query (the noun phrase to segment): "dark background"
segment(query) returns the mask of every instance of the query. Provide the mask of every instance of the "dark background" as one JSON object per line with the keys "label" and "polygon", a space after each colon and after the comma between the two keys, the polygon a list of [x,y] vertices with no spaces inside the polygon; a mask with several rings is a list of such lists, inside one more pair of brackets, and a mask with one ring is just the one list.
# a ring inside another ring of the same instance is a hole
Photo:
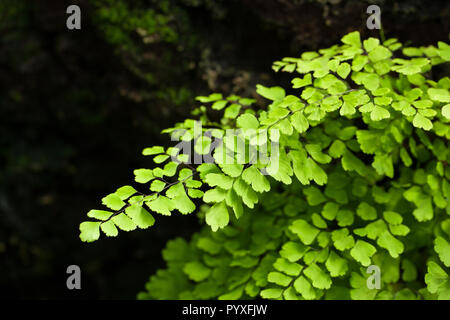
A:
{"label": "dark background", "polygon": [[[167,217],[157,216],[157,226],[148,230],[123,232],[116,238],[103,237],[93,244],[80,242],[78,226],[91,208],[101,208],[100,199],[120,186],[133,182],[133,169],[152,165],[140,153],[144,147],[169,143],[168,138],[159,134],[161,130],[185,118],[195,105],[194,97],[216,91],[255,97],[255,83],[269,84],[287,80],[271,72],[271,62],[286,56],[298,56],[301,52],[334,45],[347,32],[358,30],[365,36],[378,36],[378,31],[366,29],[366,9],[369,3],[379,4],[382,11],[382,21],[386,35],[414,45],[425,45],[449,40],[450,2],[434,0],[389,1],[329,0],[165,0],[155,1],[95,0],[71,1],[53,0],[0,0],[0,297],[28,299],[116,298],[133,300],[150,275],[163,266],[161,251],[167,240],[178,236],[187,237],[199,228],[196,215]],[[66,267],[72,264],[80,265],[82,272],[82,290],[66,290]],[[66,9],[69,4],[79,4],[82,15],[81,30],[68,30]]]}

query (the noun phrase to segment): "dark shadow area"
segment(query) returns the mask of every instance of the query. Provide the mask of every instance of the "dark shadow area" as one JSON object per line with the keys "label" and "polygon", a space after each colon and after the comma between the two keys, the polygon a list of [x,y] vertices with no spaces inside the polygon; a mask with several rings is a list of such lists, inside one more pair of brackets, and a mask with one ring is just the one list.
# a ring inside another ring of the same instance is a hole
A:
{"label": "dark shadow area", "polygon": [[[92,244],[81,243],[78,226],[91,208],[101,208],[101,198],[121,186],[133,183],[133,169],[152,167],[151,161],[141,155],[142,148],[154,145],[169,145],[170,137],[161,135],[160,131],[187,117],[195,105],[194,97],[212,92],[233,93],[255,97],[255,84],[286,83],[286,78],[269,72],[272,61],[285,56],[295,56],[306,50],[313,50],[334,44],[349,31],[360,30],[363,36],[378,36],[378,31],[367,30],[365,26],[367,1],[289,1],[275,0],[211,1],[204,0],[164,1],[99,1],[37,1],[17,0],[0,2],[0,285],[2,298],[45,299],[100,298],[133,299],[151,274],[163,266],[161,251],[167,241],[178,236],[187,238],[199,228],[196,215],[165,217],[156,215],[156,225],[151,229],[120,233],[117,238],[103,238]],[[449,1],[376,1],[384,11],[382,17],[386,35],[417,45],[433,44],[440,40],[448,40],[450,11]],[[82,11],[82,30],[66,29],[66,7],[71,4],[79,4]],[[66,289],[66,268],[74,263],[82,269],[82,291]],[[152,10],[169,20],[163,27],[152,30],[148,21],[157,15],[144,16]],[[173,30],[177,37],[169,36]]]}

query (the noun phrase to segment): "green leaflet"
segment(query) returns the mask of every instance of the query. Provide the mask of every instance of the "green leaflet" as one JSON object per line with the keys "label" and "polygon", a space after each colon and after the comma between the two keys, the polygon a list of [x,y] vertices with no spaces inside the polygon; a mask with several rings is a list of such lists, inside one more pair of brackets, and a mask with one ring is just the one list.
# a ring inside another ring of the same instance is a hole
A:
{"label": "green leaflet", "polygon": [[276,299],[280,298],[283,291],[282,289],[272,288],[270,289],[265,289],[261,291],[261,297],[265,299]]}
{"label": "green leaflet", "polygon": [[350,65],[347,63],[341,63],[337,69],[337,73],[341,78],[345,79],[347,77],[351,70]]}
{"label": "green leaflet", "polygon": [[348,267],[347,260],[341,257],[336,253],[332,250],[325,264],[330,273],[331,277],[337,277],[345,275],[348,269]]}
{"label": "green leaflet", "polygon": [[131,186],[124,186],[122,187],[117,189],[115,193],[121,200],[125,200],[129,198],[130,196],[134,195],[137,191]]}
{"label": "green leaflet", "polygon": [[401,215],[396,212],[390,211],[386,211],[382,213],[384,218],[389,224],[394,225],[398,225],[402,223],[403,219]]}
{"label": "green leaflet", "polygon": [[450,93],[448,89],[430,88],[427,91],[428,94],[430,98],[431,99],[438,102],[450,102]]}
{"label": "green leaflet", "polygon": [[300,219],[295,221],[294,221],[290,227],[289,226],[290,231],[296,234],[304,244],[308,245],[312,243],[316,237],[320,230],[312,226],[307,222],[304,220]]}
{"label": "green leaflet", "polygon": [[307,173],[310,180],[314,180],[318,185],[324,185],[327,181],[327,175],[325,171],[312,159],[311,158],[307,158],[306,160],[305,167]]}
{"label": "green leaflet", "polygon": [[373,220],[377,218],[377,214],[376,209],[365,202],[361,202],[358,207],[357,210],[357,214],[364,220]]}
{"label": "green leaflet", "polygon": [[402,266],[403,272],[402,277],[404,281],[408,281],[407,282],[416,280],[417,276],[417,269],[413,263],[409,260],[408,259],[404,259],[402,262]]}
{"label": "green leaflet", "polygon": [[208,137],[202,137],[196,141],[194,148],[195,152],[202,155],[207,154],[209,153],[211,145],[211,139]]}
{"label": "green leaflet", "polygon": [[219,100],[215,101],[212,105],[211,108],[215,110],[221,110],[227,105],[228,101],[226,100]]}
{"label": "green leaflet", "polygon": [[354,221],[354,214],[352,211],[343,209],[345,210],[339,210],[336,216],[336,220],[338,221],[338,226],[339,226],[343,227],[352,225]]}
{"label": "green leaflet", "polygon": [[276,272],[270,272],[268,275],[268,281],[279,285],[285,287],[290,284],[290,283],[292,280],[292,278],[283,274],[284,273]]}
{"label": "green leaflet", "polygon": [[368,52],[369,52],[378,47],[379,43],[379,40],[375,38],[370,38],[368,39],[363,41],[363,45],[365,50]]}
{"label": "green leaflet", "polygon": [[80,224],[80,239],[83,241],[90,242],[94,241],[98,239],[100,235],[99,226],[100,228],[100,222],[84,222]]}
{"label": "green leaflet", "polygon": [[325,229],[327,228],[327,224],[323,218],[322,220],[322,217],[316,213],[315,213],[312,215],[312,219],[313,225],[321,229]]}
{"label": "green leaflet", "polygon": [[346,148],[345,143],[339,140],[337,140],[333,142],[329,149],[329,155],[333,158],[339,158],[343,156],[345,152]]}
{"label": "green leaflet", "polygon": [[228,224],[229,220],[229,216],[228,212],[227,207],[224,201],[217,203],[214,205],[207,211],[206,216],[206,223],[211,226],[211,230],[215,231],[226,226]]}
{"label": "green leaflet", "polygon": [[159,154],[164,153],[164,148],[160,146],[152,146],[154,147],[145,148],[142,152],[142,153],[144,156],[155,155]]}
{"label": "green leaflet", "polygon": [[362,240],[357,240],[354,247],[353,248],[350,252],[351,256],[357,261],[361,263],[364,266],[369,266],[371,262],[371,257],[375,254],[376,250],[374,246],[367,242]]}
{"label": "green leaflet", "polygon": [[187,214],[193,212],[195,209],[195,205],[191,200],[186,193],[185,187],[182,183],[178,183],[168,189],[166,193],[167,197],[171,199],[171,203],[173,208],[178,210],[179,212],[183,214]]}
{"label": "green leaflet", "polygon": [[245,205],[250,208],[253,208],[254,206],[258,201],[258,196],[249,184],[246,183],[243,179],[239,178],[235,182],[233,186],[234,189],[239,196],[242,197],[242,200]]}
{"label": "green leaflet", "polygon": [[124,231],[131,231],[136,229],[136,225],[127,215],[122,213],[114,216],[111,219],[118,228]]}
{"label": "green leaflet", "polygon": [[159,213],[163,215],[167,215],[167,216],[171,215],[171,210],[173,210],[174,206],[172,201],[168,198],[164,196],[160,196],[155,199],[148,202],[146,202],[147,206],[153,211]]}
{"label": "green leaflet", "polygon": [[154,179],[150,186],[150,190],[152,191],[159,192],[163,190],[166,185],[166,183],[160,180],[158,180]]}
{"label": "green leaflet", "polygon": [[224,118],[233,119],[234,119],[238,116],[241,109],[241,105],[237,104],[230,104],[225,110],[224,114]]}
{"label": "green leaflet", "polygon": [[336,217],[339,210],[339,205],[335,203],[331,202],[327,202],[323,207],[322,211],[321,213],[324,218],[328,220],[334,220]]}
{"label": "green leaflet", "polygon": [[444,42],[440,41],[439,40],[438,45],[439,50],[437,50],[438,55],[443,59],[446,61],[449,61],[450,59],[450,46]]}
{"label": "green leaflet", "polygon": [[242,115],[237,118],[237,125],[239,128],[248,129],[256,129],[259,127],[259,123],[257,119],[254,115],[247,113]]}
{"label": "green leaflet", "polygon": [[268,165],[265,169],[268,174],[277,181],[281,181],[285,184],[291,184],[292,181],[291,176],[293,174],[293,170],[290,164],[290,160],[287,156],[284,150],[280,150],[278,157],[275,161],[270,161]]}
{"label": "green leaflet", "polygon": [[241,164],[221,164],[220,167],[225,174],[233,178],[240,176],[243,170],[243,165]]}
{"label": "green leaflet", "polygon": [[140,228],[145,229],[153,225],[155,221],[155,220],[151,214],[142,207],[137,205],[132,205],[125,210],[126,213],[136,225]]}
{"label": "green leaflet", "polygon": [[187,263],[183,269],[184,273],[186,273],[190,279],[198,282],[203,280],[207,278],[210,274],[211,270],[202,264],[198,262],[189,262],[191,263]]}
{"label": "green leaflet", "polygon": [[256,88],[257,93],[266,98],[273,101],[278,101],[283,99],[285,95],[285,92],[283,88],[279,87],[274,87],[268,88],[261,85],[257,85]]}
{"label": "green leaflet", "polygon": [[423,191],[419,187],[415,186],[404,192],[404,196],[406,200],[412,202],[416,205],[416,209],[414,209],[413,214],[418,221],[426,221],[432,219],[434,214],[432,205],[432,201],[431,197],[423,193]]}
{"label": "green leaflet", "polygon": [[316,298],[316,292],[309,281],[304,277],[302,276],[295,280],[294,285],[295,290],[300,294],[301,294],[304,299],[309,300]]}
{"label": "green leaflet", "polygon": [[445,239],[441,237],[437,237],[435,240],[435,245],[434,247],[436,252],[439,256],[439,257],[444,264],[445,266],[450,267],[450,243]]}
{"label": "green leaflet", "polygon": [[381,60],[387,59],[387,58],[391,57],[392,54],[389,49],[386,48],[382,46],[377,46],[369,52],[369,59],[373,62],[377,62]]}
{"label": "green leaflet", "polygon": [[154,176],[152,170],[148,169],[137,169],[134,171],[135,177],[135,181],[139,183],[146,183],[152,179],[154,178]]}
{"label": "green leaflet", "polygon": [[309,123],[308,121],[302,112],[295,112],[291,117],[290,119],[293,127],[300,133],[306,132],[309,127]]}
{"label": "green leaflet", "polygon": [[122,209],[125,205],[125,202],[121,199],[119,195],[115,194],[110,194],[102,199],[102,204],[113,210],[118,210]]}
{"label": "green leaflet", "polygon": [[426,281],[428,291],[432,293],[436,293],[438,295],[438,299],[443,300],[450,300],[450,279],[448,275],[439,265],[432,261],[428,263],[428,271],[425,277],[425,283]]}
{"label": "green leaflet", "polygon": [[305,269],[303,273],[311,280],[312,284],[315,288],[322,289],[326,289],[330,288],[332,282],[330,276],[317,265],[318,264],[313,263]]}
{"label": "green leaflet", "polygon": [[100,220],[107,220],[112,214],[113,213],[109,211],[99,210],[90,210],[87,214],[88,217],[94,218]]}
{"label": "green leaflet", "polygon": [[307,144],[305,147],[311,157],[317,162],[323,164],[329,163],[331,161],[331,157],[321,151],[321,149],[320,145],[316,144]]}
{"label": "green leaflet", "polygon": [[376,154],[373,161],[372,166],[376,169],[377,173],[381,175],[385,175],[391,178],[394,176],[394,170],[393,166],[392,157],[390,154]]}
{"label": "green leaflet", "polygon": [[283,258],[278,258],[273,265],[275,269],[288,275],[293,276],[298,276],[303,268],[300,264],[291,262]]}
{"label": "green leaflet", "polygon": [[358,31],[354,31],[342,37],[341,41],[345,44],[352,45],[350,46],[360,47],[361,45],[360,35]]}
{"label": "green leaflet", "polygon": [[227,190],[231,188],[233,184],[233,180],[231,177],[221,174],[211,173],[205,176],[205,182],[211,186],[213,187],[217,186],[223,189]]}
{"label": "green leaflet", "polygon": [[360,274],[356,272],[352,272],[351,275],[350,280],[350,284],[353,289],[350,290],[350,295],[352,300],[373,300],[377,294],[377,290],[370,289],[367,287],[367,283],[365,278]]}
{"label": "green leaflet", "polygon": [[381,120],[390,118],[390,114],[388,110],[380,106],[376,105],[375,105],[374,109],[371,111],[370,116],[371,120],[375,121],[379,121]]}
{"label": "green leaflet", "polygon": [[446,119],[450,119],[450,104],[446,104],[446,105],[442,107],[441,112],[442,116],[446,118]]}
{"label": "green leaflet", "polygon": [[222,94],[214,93],[207,96],[197,96],[195,99],[203,103],[211,102],[216,101],[222,99]]}
{"label": "green leaflet", "polygon": [[297,242],[295,242],[289,241],[291,242],[286,242],[283,246],[280,252],[280,255],[286,259],[291,262],[293,262],[297,261],[304,256],[304,255],[309,249],[308,247]]}
{"label": "green leaflet", "polygon": [[106,235],[110,237],[114,237],[118,235],[118,230],[116,226],[112,220],[105,222],[100,225],[100,228],[105,234]]}
{"label": "green leaflet", "polygon": [[377,243],[378,244],[382,247],[388,250],[390,254],[393,258],[397,258],[403,251],[404,247],[403,243],[390,234],[388,231],[384,231],[378,238]]}
{"label": "green leaflet", "polygon": [[207,203],[216,202],[220,202],[224,200],[227,194],[227,191],[218,187],[209,190],[204,193],[203,197],[203,201]]}
{"label": "green leaflet", "polygon": [[230,189],[227,194],[226,197],[226,204],[233,209],[233,211],[235,214],[236,218],[240,218],[243,214],[243,207],[241,198],[238,195],[234,189]]}
{"label": "green leaflet", "polygon": [[332,232],[332,239],[334,243],[334,245],[338,250],[343,251],[347,249],[353,248],[355,243],[353,236],[349,235],[349,233],[348,229],[344,228],[344,229],[337,230]]}
{"label": "green leaflet", "polygon": [[244,170],[242,175],[242,179],[247,183],[257,192],[266,192],[270,190],[270,186],[269,182],[265,176],[261,174],[261,173],[258,169],[253,166],[250,166],[250,167]]}
{"label": "green leaflet", "polygon": [[215,254],[219,253],[222,247],[221,244],[210,238],[206,237],[202,238],[200,238],[197,243],[197,247],[202,250],[214,255]]}
{"label": "green leaflet", "polygon": [[304,190],[304,191],[308,204],[312,205],[310,206],[315,206],[325,201],[327,201],[326,200],[319,188],[313,187],[309,187]]}
{"label": "green leaflet", "polygon": [[308,85],[312,84],[311,78],[312,80],[311,74],[307,74],[302,78],[304,79],[299,78],[295,78],[292,80],[293,88],[296,89],[301,88]]}

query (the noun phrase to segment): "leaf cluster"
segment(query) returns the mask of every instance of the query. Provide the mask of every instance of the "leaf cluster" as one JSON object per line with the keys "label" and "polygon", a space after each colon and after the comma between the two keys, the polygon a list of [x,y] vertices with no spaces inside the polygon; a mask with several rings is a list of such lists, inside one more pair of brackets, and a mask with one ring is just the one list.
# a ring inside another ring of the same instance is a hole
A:
{"label": "leaf cluster", "polygon": [[[130,186],[121,187],[101,201],[110,211],[91,210],[87,216],[97,220],[80,224],[81,240],[92,241],[99,239],[100,230],[108,236],[117,236],[117,228],[127,231],[152,226],[155,220],[151,214],[171,215],[175,210],[185,215],[194,212],[200,200],[202,204],[197,212],[206,226],[188,242],[179,238],[169,243],[163,253],[168,268],[152,276],[140,298],[163,299],[244,299],[260,297],[270,299],[450,299],[450,214],[449,193],[450,79],[445,77],[436,81],[430,77],[433,68],[450,60],[450,46],[442,41],[435,47],[404,47],[395,38],[381,42],[373,37],[362,41],[357,31],[342,37],[342,44],[314,52],[304,52],[299,58],[288,57],[274,63],[273,70],[293,73],[292,88],[257,86],[257,93],[268,100],[267,108],[256,108],[254,100],[235,96],[224,97],[219,92],[196,98],[202,104],[193,112],[197,119],[188,119],[164,131],[181,142],[193,146],[192,150],[179,147],[164,148],[159,146],[143,149],[143,155],[153,157],[156,168],[135,170],[135,182],[146,185],[150,192],[140,192]],[[381,290],[368,289],[366,267],[377,264],[381,270]],[[221,112],[220,122],[212,121],[211,112]],[[197,156],[206,161],[199,165],[191,165]],[[201,131],[195,128],[201,122]]]}

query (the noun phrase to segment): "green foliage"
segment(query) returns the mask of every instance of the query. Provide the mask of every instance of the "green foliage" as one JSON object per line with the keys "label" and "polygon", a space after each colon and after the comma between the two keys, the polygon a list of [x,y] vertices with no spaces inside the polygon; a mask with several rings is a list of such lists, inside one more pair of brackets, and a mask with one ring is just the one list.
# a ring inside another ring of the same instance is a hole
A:
{"label": "green foliage", "polygon": [[170,43],[176,41],[178,36],[175,30],[170,25],[171,20],[170,13],[170,3],[168,0],[158,1],[150,1],[154,4],[157,4],[154,9],[141,10],[130,7],[125,1],[119,0],[94,0],[94,6],[97,10],[95,18],[101,23],[101,28],[110,43],[129,49],[133,47],[132,34],[136,31],[145,38],[146,42],[158,41],[162,41]]}
{"label": "green foliage", "polygon": [[[450,80],[447,76],[437,81],[429,78],[431,68],[449,60],[448,45],[439,42],[438,47],[405,48],[394,38],[383,43],[373,38],[361,41],[358,31],[342,37],[343,44],[275,62],[274,70],[302,74],[292,80],[293,90],[257,85],[257,92],[269,101],[268,108],[255,108],[254,101],[236,96],[224,97],[217,93],[196,98],[202,105],[195,112],[199,120],[189,119],[163,131],[194,147],[195,154],[179,145],[166,149],[158,146],[144,149],[143,154],[152,157],[156,165],[153,169],[139,169],[134,172],[136,183],[147,185],[151,192],[139,192],[131,186],[122,187],[102,200],[108,211],[92,210],[87,215],[96,221],[83,222],[80,227],[82,241],[97,241],[101,231],[108,236],[117,236],[117,228],[125,231],[153,226],[153,214],[169,215],[177,211],[183,214],[193,213],[201,200],[198,215],[207,225],[188,242],[177,238],[162,252],[168,266],[151,277],[139,299],[245,299],[261,297],[271,299],[449,299],[450,231],[449,179],[450,175],[448,139],[450,135],[448,112]],[[381,270],[381,289],[368,289],[366,267],[377,264]],[[219,123],[210,119],[210,108],[224,113]],[[190,165],[200,155],[210,155],[210,160],[198,165]],[[231,137],[225,130],[238,128]],[[213,141],[223,142],[212,149]],[[199,130],[196,120],[203,124]]]}

